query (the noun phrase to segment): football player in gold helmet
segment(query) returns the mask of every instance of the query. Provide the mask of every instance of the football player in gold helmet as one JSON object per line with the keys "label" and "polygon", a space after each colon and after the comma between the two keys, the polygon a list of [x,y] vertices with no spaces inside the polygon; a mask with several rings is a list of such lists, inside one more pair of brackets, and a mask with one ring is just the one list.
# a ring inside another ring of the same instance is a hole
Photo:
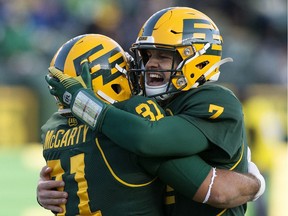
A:
{"label": "football player in gold helmet", "polygon": [[[230,58],[221,59],[222,53],[222,46],[223,40],[219,30],[215,23],[207,16],[201,12],[191,8],[181,7],[176,8],[170,8],[159,11],[149,18],[140,30],[137,40],[132,46],[132,50],[137,58],[138,65],[142,72],[145,72],[143,87],[147,96],[160,96],[159,99],[165,100],[172,92],[186,91],[199,86],[208,81],[217,81],[220,75],[219,66],[225,63],[233,60]],[[170,69],[147,65],[150,58],[154,53],[159,54],[159,58],[163,54],[170,55],[165,58],[172,58],[174,65],[170,64]]]}
{"label": "football player in gold helmet", "polygon": [[[47,163],[49,171],[39,183],[38,201],[46,208],[60,213],[56,215],[89,215],[98,216],[105,215],[109,216],[120,215],[124,216],[131,215],[139,215],[156,216],[163,215],[163,205],[162,201],[164,185],[158,179],[144,171],[138,163],[138,156],[118,146],[101,133],[96,133],[72,115],[71,110],[66,104],[71,98],[68,92],[65,92],[62,97],[56,97],[59,108],[41,128],[42,133],[41,138],[43,145],[43,155]],[[50,64],[50,70],[56,71],[65,77],[83,77],[79,81],[88,88],[91,89],[91,93],[105,103],[121,107],[121,102],[129,99],[132,95],[127,75],[129,67],[126,54],[120,46],[111,38],[98,34],[84,34],[76,37],[68,41],[57,51]],[[57,192],[65,197],[69,194],[67,201],[60,198],[63,202],[59,207],[53,203],[57,198]],[[49,188],[49,183],[59,191],[51,191],[43,195],[43,187]],[[143,97],[137,97],[137,103],[145,105],[147,100]],[[67,86],[73,86],[75,82],[66,81]],[[56,194],[56,198],[52,199],[49,193]],[[53,74],[49,74],[49,79],[54,80]],[[82,74],[82,68],[89,74]],[[49,180],[50,177],[58,181]],[[65,186],[56,185],[65,183]],[[50,88],[51,93],[55,90]]]}

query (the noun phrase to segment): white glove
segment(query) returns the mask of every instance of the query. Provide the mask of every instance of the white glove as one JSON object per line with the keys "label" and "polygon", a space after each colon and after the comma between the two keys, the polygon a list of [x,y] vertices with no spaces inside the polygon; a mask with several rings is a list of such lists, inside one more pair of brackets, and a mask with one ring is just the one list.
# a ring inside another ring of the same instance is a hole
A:
{"label": "white glove", "polygon": [[264,177],[261,174],[256,164],[251,161],[251,152],[249,146],[247,152],[248,168],[248,173],[249,173],[255,176],[260,182],[260,187],[258,191],[254,197],[252,201],[256,201],[265,191],[266,185]]}

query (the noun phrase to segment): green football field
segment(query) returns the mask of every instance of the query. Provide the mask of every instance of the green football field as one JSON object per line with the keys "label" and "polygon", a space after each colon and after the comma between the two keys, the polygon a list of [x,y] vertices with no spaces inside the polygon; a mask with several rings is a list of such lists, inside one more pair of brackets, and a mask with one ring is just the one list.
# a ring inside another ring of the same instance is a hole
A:
{"label": "green football field", "polygon": [[0,182],[1,186],[0,193],[0,216],[52,216],[53,214],[49,211],[39,207],[35,197],[36,197],[36,187],[39,175],[39,171],[44,164],[42,157],[42,151],[41,146],[37,144],[33,144],[29,145],[28,144],[20,147],[16,147],[7,149],[0,146],[0,169],[1,175]]}

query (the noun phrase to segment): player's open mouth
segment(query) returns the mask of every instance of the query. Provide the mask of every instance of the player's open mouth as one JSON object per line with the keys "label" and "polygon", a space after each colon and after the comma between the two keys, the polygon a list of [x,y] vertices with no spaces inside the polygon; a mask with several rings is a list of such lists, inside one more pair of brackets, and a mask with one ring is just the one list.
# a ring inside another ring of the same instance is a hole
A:
{"label": "player's open mouth", "polygon": [[149,72],[147,72],[146,75],[146,84],[152,86],[158,86],[164,84],[164,82],[165,78],[163,73]]}

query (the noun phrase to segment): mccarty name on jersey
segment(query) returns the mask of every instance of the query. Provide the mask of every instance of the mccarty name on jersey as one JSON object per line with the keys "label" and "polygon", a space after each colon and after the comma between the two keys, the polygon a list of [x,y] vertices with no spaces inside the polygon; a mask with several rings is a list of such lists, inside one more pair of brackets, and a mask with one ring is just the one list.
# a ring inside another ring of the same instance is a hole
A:
{"label": "mccarty name on jersey", "polygon": [[44,149],[48,149],[66,147],[77,144],[86,142],[86,138],[89,127],[86,125],[79,125],[79,126],[71,128],[67,130],[62,129],[58,130],[50,130],[46,133],[45,142],[43,147]]}

